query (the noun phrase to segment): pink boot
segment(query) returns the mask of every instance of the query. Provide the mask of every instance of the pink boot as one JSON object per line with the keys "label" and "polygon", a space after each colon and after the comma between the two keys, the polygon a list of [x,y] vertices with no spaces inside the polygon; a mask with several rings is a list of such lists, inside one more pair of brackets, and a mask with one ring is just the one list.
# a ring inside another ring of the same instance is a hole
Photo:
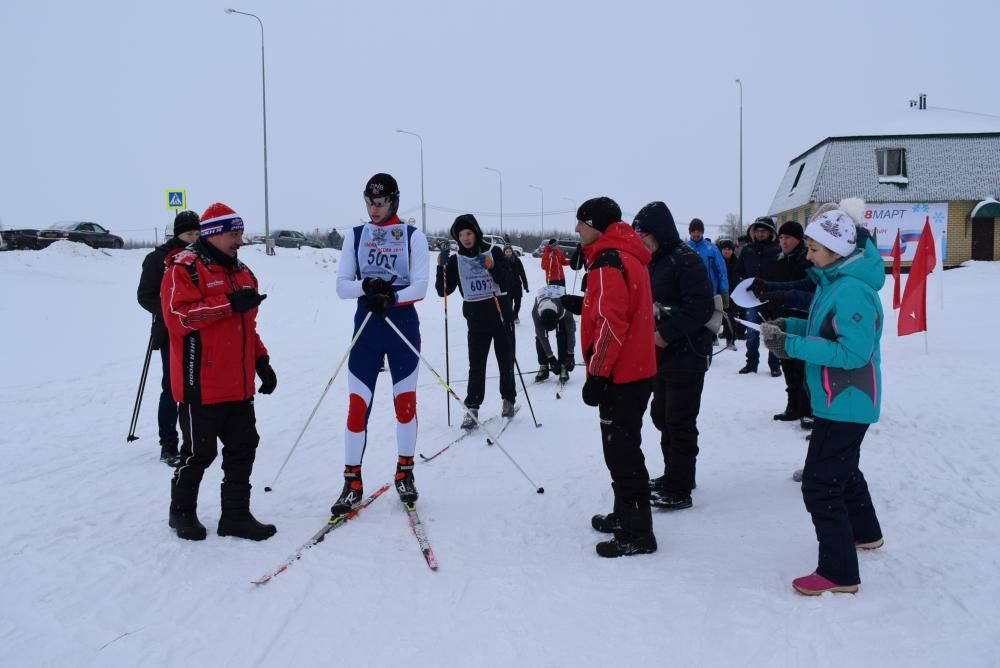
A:
{"label": "pink boot", "polygon": [[864,543],[858,542],[855,543],[857,549],[866,550],[871,551],[880,549],[884,544],[884,538],[880,538],[874,541]]}
{"label": "pink boot", "polygon": [[856,593],[859,589],[858,585],[850,585],[840,586],[815,572],[810,575],[797,578],[792,583],[795,590],[802,594],[812,596],[818,596],[825,592],[844,593]]}

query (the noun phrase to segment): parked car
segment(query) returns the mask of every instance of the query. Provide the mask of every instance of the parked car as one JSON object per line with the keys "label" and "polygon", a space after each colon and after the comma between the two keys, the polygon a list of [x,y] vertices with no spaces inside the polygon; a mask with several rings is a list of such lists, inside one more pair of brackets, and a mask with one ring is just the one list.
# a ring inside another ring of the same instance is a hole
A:
{"label": "parked car", "polygon": [[119,249],[124,247],[124,240],[120,237],[114,235],[97,223],[91,222],[72,221],[57,223],[44,230],[39,231],[37,237],[37,247],[41,250],[57,240],[66,240],[84,243],[94,248],[110,248]]}
{"label": "parked car", "polygon": [[303,233],[293,230],[275,230],[270,235],[276,246],[287,248],[300,248],[304,247],[319,248],[324,247],[320,244],[307,238]]}
{"label": "parked car", "polygon": [[[484,234],[482,239],[492,246],[497,246],[502,250],[508,242],[504,238],[499,235],[488,234]],[[525,253],[522,247],[511,244],[513,252],[517,256],[521,256]]]}
{"label": "parked car", "polygon": [[14,229],[0,231],[0,238],[4,240],[4,245],[7,250],[33,250],[38,248],[37,235],[39,230],[33,229]]}

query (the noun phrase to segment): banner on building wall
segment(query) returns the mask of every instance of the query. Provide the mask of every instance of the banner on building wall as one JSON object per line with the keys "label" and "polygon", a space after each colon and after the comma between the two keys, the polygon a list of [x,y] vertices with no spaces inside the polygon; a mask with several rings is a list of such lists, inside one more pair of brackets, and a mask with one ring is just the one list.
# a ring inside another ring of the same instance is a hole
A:
{"label": "banner on building wall", "polygon": [[893,262],[892,251],[898,230],[900,234],[901,258],[903,262],[912,261],[925,222],[929,220],[934,238],[940,242],[939,254],[943,259],[946,253],[948,208],[948,203],[892,203],[866,204],[863,225],[868,231],[877,235],[878,249],[885,262]]}

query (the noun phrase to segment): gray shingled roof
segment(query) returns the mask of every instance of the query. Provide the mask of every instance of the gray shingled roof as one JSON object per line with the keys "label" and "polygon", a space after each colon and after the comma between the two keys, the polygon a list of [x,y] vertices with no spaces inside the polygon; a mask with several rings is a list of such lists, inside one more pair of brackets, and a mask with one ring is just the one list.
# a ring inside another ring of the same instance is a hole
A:
{"label": "gray shingled roof", "polygon": [[[1000,196],[1000,133],[940,135],[857,137],[831,137],[791,162],[769,210],[772,215],[791,209],[811,201],[824,202],[855,196],[870,202],[974,200]],[[880,148],[906,148],[907,185],[879,183],[875,151]],[[789,195],[789,190],[802,163],[806,165],[795,192]]]}

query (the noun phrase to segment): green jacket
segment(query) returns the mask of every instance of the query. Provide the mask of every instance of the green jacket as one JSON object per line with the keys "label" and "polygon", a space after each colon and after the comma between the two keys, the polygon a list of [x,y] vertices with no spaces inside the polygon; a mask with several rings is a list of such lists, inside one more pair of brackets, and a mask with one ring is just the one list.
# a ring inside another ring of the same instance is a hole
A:
{"label": "green jacket", "polygon": [[809,268],[808,275],[818,285],[806,320],[794,318],[786,319],[786,334],[785,349],[788,356],[806,361],[806,382],[814,415],[829,420],[870,424],[878,421],[881,401],[880,341],[883,327],[883,313],[878,292],[885,282],[884,263],[873,243],[869,240],[863,248],[825,269]]}

